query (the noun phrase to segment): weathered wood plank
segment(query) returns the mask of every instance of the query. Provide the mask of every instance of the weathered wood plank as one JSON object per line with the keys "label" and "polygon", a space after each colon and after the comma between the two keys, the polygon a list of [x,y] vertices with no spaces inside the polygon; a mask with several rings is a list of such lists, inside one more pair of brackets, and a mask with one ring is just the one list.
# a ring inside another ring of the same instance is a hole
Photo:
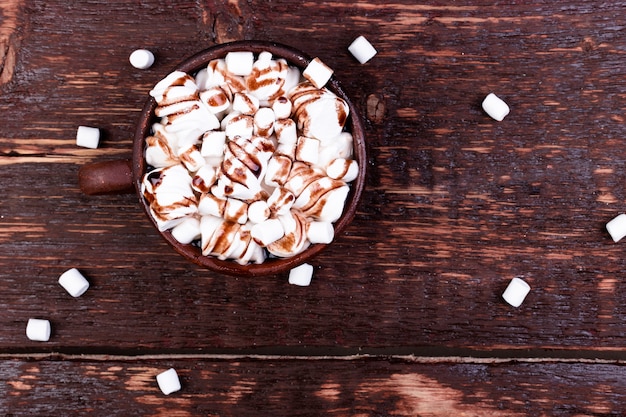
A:
{"label": "weathered wood plank", "polygon": [[[295,416],[347,416],[383,415],[432,417],[453,415],[474,416],[621,416],[626,410],[626,374],[623,366],[608,364],[536,363],[419,363],[404,360],[368,359],[339,360],[263,359],[146,359],[127,361],[108,360],[102,361],[76,358],[71,360],[3,360],[0,369],[0,409],[7,415],[60,415],[127,416],[131,409],[134,415],[174,416],[256,416],[260,413]],[[162,394],[156,382],[156,375],[172,367],[176,368],[183,389],[168,396]]]}
{"label": "weathered wood plank", "polygon": [[[625,264],[621,245],[613,245],[602,226],[623,208],[625,198],[622,143],[625,84],[623,53],[626,45],[614,16],[622,15],[623,2],[588,6],[547,2],[500,7],[469,2],[460,5],[383,3],[278,3],[114,2],[105,7],[96,1],[79,5],[33,1],[20,3],[20,47],[13,76],[1,89],[0,174],[3,196],[0,202],[0,286],[2,290],[1,349],[158,349],[253,349],[259,347],[363,348],[552,349],[622,350],[625,294],[620,284]],[[282,40],[328,61],[364,111],[373,95],[386,112],[367,119],[370,162],[367,189],[356,221],[331,249],[317,258],[314,285],[307,289],[288,287],[283,276],[250,281],[219,276],[186,264],[161,241],[144,219],[133,196],[87,198],[79,194],[75,180],[78,166],[86,161],[129,156],[133,125],[149,88],[181,58],[213,42],[243,37]],[[71,266],[82,268],[94,285],[82,299],[72,300],[55,284],[59,273]],[[22,329],[28,316],[50,316],[56,329],[50,345],[25,342]],[[511,103],[512,113],[502,124],[491,121],[480,111],[480,98],[493,89]],[[533,289],[522,309],[511,309],[499,297],[512,276],[526,277]],[[381,52],[367,65],[358,64],[344,50],[355,35],[365,33]],[[79,123],[103,128],[103,146],[95,151],[76,149],[72,138]],[[148,71],[134,71],[127,62],[129,52],[142,45],[157,51],[157,65]],[[1,26],[14,29],[6,18]]]}

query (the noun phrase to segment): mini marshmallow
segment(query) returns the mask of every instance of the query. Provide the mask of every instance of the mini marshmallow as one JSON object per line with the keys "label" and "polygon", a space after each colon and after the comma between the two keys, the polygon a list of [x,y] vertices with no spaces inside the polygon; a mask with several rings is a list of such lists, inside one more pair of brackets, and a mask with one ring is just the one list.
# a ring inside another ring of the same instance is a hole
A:
{"label": "mini marshmallow", "polygon": [[267,202],[270,211],[280,216],[288,213],[295,201],[295,196],[288,190],[282,187],[276,187],[270,196],[268,197]]}
{"label": "mini marshmallow", "polygon": [[245,224],[248,218],[247,215],[248,208],[248,204],[240,200],[232,198],[228,198],[224,207],[223,216],[225,220],[229,220],[241,224]]}
{"label": "mini marshmallow", "polygon": [[511,305],[515,307],[519,307],[522,303],[530,290],[530,286],[523,280],[519,278],[515,277],[511,281],[504,292],[502,296],[505,301]]}
{"label": "mini marshmallow", "polygon": [[63,273],[58,280],[58,283],[73,297],[78,297],[85,293],[89,287],[89,283],[81,273],[75,268],[71,268]]}
{"label": "mini marshmallow", "polygon": [[334,228],[331,222],[322,222],[314,221],[307,224],[307,237],[312,244],[320,243],[321,244],[327,244],[331,243],[334,237]]}
{"label": "mini marshmallow", "polygon": [[363,36],[359,36],[354,40],[348,48],[349,52],[363,65],[377,54],[376,50],[367,39]]}
{"label": "mini marshmallow", "polygon": [[184,244],[188,244],[195,240],[200,238],[200,222],[197,218],[193,217],[187,217],[180,223],[171,229],[171,233],[174,238],[180,243]]}
{"label": "mini marshmallow", "polygon": [[246,51],[240,51],[238,52],[229,52],[225,58],[226,66],[229,72],[236,75],[245,76],[249,75],[252,71],[254,61],[254,57],[252,52]]}
{"label": "mini marshmallow", "polygon": [[261,223],[255,224],[251,229],[251,236],[259,245],[263,246],[267,246],[272,243],[283,237],[285,232],[282,224],[279,219],[273,218],[265,221]]}
{"label": "mini marshmallow", "polygon": [[274,156],[270,158],[267,165],[265,178],[264,180],[266,185],[277,187],[275,186],[284,185],[288,178],[292,165],[292,161],[288,155],[275,154]]}
{"label": "mini marshmallow", "polygon": [[295,156],[297,160],[314,164],[318,162],[319,155],[320,141],[316,139],[303,136],[300,136],[297,143],[296,147]]}
{"label": "mini marshmallow", "polygon": [[47,341],[50,339],[51,331],[51,325],[49,321],[44,319],[36,319],[32,318],[28,320],[26,331],[27,338],[33,341]]}
{"label": "mini marshmallow", "polygon": [[174,392],[181,390],[181,384],[177,373],[175,369],[171,368],[161,373],[156,376],[157,382],[159,387],[163,393],[163,394],[168,395]]}
{"label": "mini marshmallow", "polygon": [[226,142],[226,133],[223,131],[208,131],[203,134],[202,140],[201,151],[202,156],[207,157],[219,157],[223,156],[224,152],[224,146]]}
{"label": "mini marshmallow", "polygon": [[77,130],[76,138],[76,142],[77,146],[85,147],[87,148],[94,149],[98,148],[100,136],[100,132],[98,128],[83,126],[79,126]]}
{"label": "mini marshmallow", "polygon": [[620,214],[606,224],[606,228],[613,240],[616,243],[626,236],[626,214]]}
{"label": "mini marshmallow", "polygon": [[240,114],[240,113],[233,112],[227,116],[222,120],[222,126],[224,130],[227,137],[232,139],[237,136],[244,138],[249,138],[252,136],[254,127],[254,120],[252,116]]}
{"label": "mini marshmallow", "polygon": [[270,216],[271,212],[268,205],[266,201],[262,200],[258,200],[248,205],[248,220],[254,224],[261,223],[267,220]]}
{"label": "mini marshmallow", "polygon": [[328,176],[334,179],[339,179],[344,181],[349,182],[353,181],[358,175],[358,165],[357,161],[350,159],[341,158],[337,158],[330,163],[326,168],[326,172]]}
{"label": "mini marshmallow", "polygon": [[302,74],[304,78],[311,82],[316,88],[321,89],[329,80],[333,73],[333,70],[322,62],[317,56],[309,64],[305,69]]}
{"label": "mini marshmallow", "polygon": [[274,101],[272,105],[272,109],[274,112],[277,120],[282,119],[287,119],[291,115],[292,107],[292,103],[287,97],[281,96]]}
{"label": "mini marshmallow", "polygon": [[489,116],[498,121],[502,121],[508,114],[510,110],[508,105],[504,101],[498,97],[493,93],[489,93],[486,97],[482,103],[482,108]]}
{"label": "mini marshmallow", "polygon": [[230,107],[231,103],[231,98],[228,91],[224,88],[220,86],[216,86],[199,93],[199,97],[202,102],[206,105],[213,114],[217,114],[226,110]]}
{"label": "mini marshmallow", "polygon": [[147,69],[153,65],[155,58],[152,52],[146,49],[139,49],[132,52],[129,58],[129,60],[132,66],[138,69]]}
{"label": "mini marshmallow", "polygon": [[259,99],[256,97],[254,95],[242,92],[238,92],[234,94],[233,103],[233,110],[242,114],[250,115],[254,115],[259,109]]}
{"label": "mini marshmallow", "polygon": [[279,119],[275,121],[274,126],[274,130],[277,139],[280,144],[291,145],[295,145],[298,139],[297,128],[296,123],[291,119],[287,118],[285,119]]}
{"label": "mini marshmallow", "polygon": [[268,137],[274,132],[275,115],[273,110],[266,107],[262,107],[256,112],[254,116],[254,133],[259,136]]}
{"label": "mini marshmallow", "polygon": [[313,272],[313,266],[309,264],[305,263],[294,268],[290,271],[288,280],[289,284],[300,286],[309,286],[312,278]]}
{"label": "mini marshmallow", "polygon": [[216,168],[208,164],[201,167],[195,174],[192,180],[191,187],[196,191],[200,193],[208,193],[217,180],[217,172]]}

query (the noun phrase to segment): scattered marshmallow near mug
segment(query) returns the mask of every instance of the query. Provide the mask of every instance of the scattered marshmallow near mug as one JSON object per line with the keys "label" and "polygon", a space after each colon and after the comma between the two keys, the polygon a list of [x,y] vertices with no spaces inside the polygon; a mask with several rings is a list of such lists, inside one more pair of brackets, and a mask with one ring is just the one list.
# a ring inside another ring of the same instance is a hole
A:
{"label": "scattered marshmallow near mug", "polygon": [[300,286],[309,286],[312,278],[313,272],[313,266],[307,263],[304,263],[292,269],[289,274],[289,278],[288,282],[293,285]]}
{"label": "scattered marshmallow near mug", "polygon": [[489,116],[498,121],[502,121],[510,112],[509,106],[501,99],[493,93],[489,93],[485,98],[482,103],[482,108]]}
{"label": "scattered marshmallow near mug", "polygon": [[50,339],[51,331],[51,325],[49,321],[44,319],[38,319],[32,318],[28,320],[26,330],[26,334],[28,338],[33,341],[47,341]]}
{"label": "scattered marshmallow near mug", "polygon": [[146,49],[138,49],[133,51],[129,57],[129,60],[132,66],[138,69],[146,69],[150,68],[153,64],[155,60],[154,54],[150,51]]}
{"label": "scattered marshmallow near mug", "polygon": [[362,64],[364,64],[367,62],[377,54],[377,51],[367,39],[363,36],[359,36],[354,40],[348,48],[349,52]]}
{"label": "scattered marshmallow near mug", "polygon": [[606,224],[606,228],[615,243],[616,243],[626,236],[626,214],[621,213]]}
{"label": "scattered marshmallow near mug", "polygon": [[91,127],[85,126],[79,126],[77,130],[76,139],[76,144],[79,146],[94,149],[98,148],[100,136],[100,132],[98,128]]}
{"label": "scattered marshmallow near mug", "polygon": [[181,389],[181,384],[177,373],[174,368],[171,368],[161,373],[156,376],[157,382],[159,387],[163,393],[163,394],[168,395]]}
{"label": "scattered marshmallow near mug", "polygon": [[73,297],[78,297],[82,295],[86,292],[89,287],[89,283],[85,277],[75,268],[71,268],[63,273],[59,278],[58,283]]}
{"label": "scattered marshmallow near mug", "polygon": [[522,303],[529,292],[530,288],[529,284],[520,278],[514,277],[510,282],[502,296],[505,301],[511,305],[515,307],[519,307]]}

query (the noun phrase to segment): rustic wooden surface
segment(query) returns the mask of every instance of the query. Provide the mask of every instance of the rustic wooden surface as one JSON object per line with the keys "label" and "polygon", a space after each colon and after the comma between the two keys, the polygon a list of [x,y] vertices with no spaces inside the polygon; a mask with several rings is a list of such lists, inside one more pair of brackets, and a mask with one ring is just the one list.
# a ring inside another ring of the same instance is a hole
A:
{"label": "rustic wooden surface", "polygon": [[[6,415],[117,415],[220,416],[273,415],[542,416],[618,416],[626,414],[625,246],[611,241],[603,225],[626,208],[625,138],[626,80],[626,1],[445,2],[369,1],[339,3],[282,1],[67,1],[5,0],[0,2],[0,295],[0,411]],[[130,157],[132,130],[149,89],[181,59],[208,46],[236,39],[276,40],[291,45],[329,62],[366,119],[369,161],[366,191],[355,221],[331,248],[314,259],[315,276],[309,288],[289,286],[285,275],[250,279],[222,276],[188,264],[165,244],[150,226],[133,195],[86,197],[77,188],[77,169],[87,162]],[[58,276],[68,268],[78,267],[93,284],[86,294],[74,300],[57,284]],[[501,293],[513,276],[524,277],[533,289],[518,310],[501,301]],[[482,97],[493,91],[510,104],[512,113],[502,122],[494,122],[479,108]],[[361,66],[346,52],[350,41],[363,33],[380,52],[371,62]],[[181,374],[184,389],[167,397],[159,392],[154,375],[172,366]],[[30,342],[24,332],[29,317],[48,318],[54,329],[50,342]],[[99,126],[104,134],[98,150],[88,150],[74,145],[77,125]],[[140,46],[153,50],[158,60],[144,72],[129,66],[128,55]]]}

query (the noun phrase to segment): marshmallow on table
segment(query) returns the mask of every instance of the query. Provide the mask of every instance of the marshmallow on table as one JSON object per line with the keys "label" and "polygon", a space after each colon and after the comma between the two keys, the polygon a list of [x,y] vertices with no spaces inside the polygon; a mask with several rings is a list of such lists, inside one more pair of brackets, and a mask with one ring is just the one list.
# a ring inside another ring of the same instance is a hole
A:
{"label": "marshmallow on table", "polygon": [[309,63],[305,69],[302,74],[304,78],[311,82],[316,88],[322,88],[328,81],[333,74],[333,70],[316,57]]}
{"label": "marshmallow on table", "polygon": [[75,268],[71,268],[63,273],[59,278],[58,283],[73,297],[78,297],[85,293],[89,287],[89,283],[81,273]]}
{"label": "marshmallow on table", "polygon": [[48,341],[50,337],[51,331],[51,326],[49,321],[44,319],[36,319],[32,318],[28,320],[26,331],[26,334],[29,339],[35,341]]}
{"label": "marshmallow on table", "polygon": [[530,290],[530,286],[525,281],[520,278],[515,277],[511,281],[504,292],[502,296],[505,301],[511,305],[515,307],[519,307],[522,303]]}
{"label": "marshmallow on table", "polygon": [[367,39],[363,36],[359,36],[354,40],[348,48],[349,52],[363,65],[377,54],[376,50]]}
{"label": "marshmallow on table", "polygon": [[622,213],[610,221],[606,224],[606,228],[612,238],[614,242],[617,242],[626,236],[626,214]]}
{"label": "marshmallow on table", "polygon": [[494,93],[490,93],[485,98],[482,103],[482,108],[489,116],[498,121],[502,121],[508,114],[510,110],[508,105],[504,101],[498,97]]}
{"label": "marshmallow on table", "polygon": [[163,394],[168,395],[181,389],[180,381],[177,373],[174,368],[171,368],[161,373],[156,376],[157,382]]}
{"label": "marshmallow on table", "polygon": [[129,60],[132,66],[138,69],[146,69],[152,66],[155,60],[155,58],[152,52],[146,49],[139,49],[132,52],[129,58]]}
{"label": "marshmallow on table", "polygon": [[294,268],[290,271],[288,280],[289,284],[300,286],[306,286],[310,285],[311,280],[313,273],[313,266],[309,264],[305,263]]}
{"label": "marshmallow on table", "polygon": [[99,141],[100,137],[100,132],[98,128],[91,127],[85,126],[79,126],[77,130],[76,139],[76,144],[79,146],[94,149],[98,148]]}

